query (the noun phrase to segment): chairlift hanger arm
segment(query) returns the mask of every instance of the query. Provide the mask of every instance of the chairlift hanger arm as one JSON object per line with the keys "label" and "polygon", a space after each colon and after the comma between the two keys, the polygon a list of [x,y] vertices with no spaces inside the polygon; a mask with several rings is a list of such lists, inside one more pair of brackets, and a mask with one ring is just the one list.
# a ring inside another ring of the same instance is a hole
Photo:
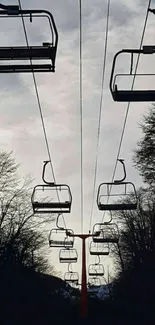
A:
{"label": "chairlift hanger arm", "polygon": [[124,159],[119,159],[117,160],[121,162],[119,163],[121,163],[123,167],[124,175],[122,179],[118,180],[114,180],[114,183],[122,183],[126,178],[126,170],[125,166]]}
{"label": "chairlift hanger arm", "polygon": [[57,228],[61,230],[65,230],[65,228],[64,227],[60,227],[58,224],[59,218],[61,214],[58,214],[57,218],[56,219],[56,224]]}
{"label": "chairlift hanger arm", "polygon": [[45,184],[53,186],[52,185],[54,186],[54,182],[47,182],[45,179],[45,170],[46,166],[50,161],[49,159],[48,161],[44,161],[43,170],[42,175],[42,179]]}
{"label": "chairlift hanger arm", "polygon": [[69,273],[73,273],[71,269],[70,268],[70,267],[72,263],[68,263],[68,271]]}
{"label": "chairlift hanger arm", "polygon": [[46,166],[50,161],[49,159],[48,161],[44,161],[42,176],[42,178],[43,182],[49,186],[52,186],[57,188],[60,187],[60,188],[64,186],[68,189],[69,197],[71,204],[72,202],[72,196],[71,191],[69,186],[65,184],[56,184],[53,182],[47,182],[45,179],[45,170]]}
{"label": "chairlift hanger arm", "polygon": [[98,262],[95,263],[95,265],[99,265],[100,263],[100,257],[101,256],[97,255],[98,259]]}

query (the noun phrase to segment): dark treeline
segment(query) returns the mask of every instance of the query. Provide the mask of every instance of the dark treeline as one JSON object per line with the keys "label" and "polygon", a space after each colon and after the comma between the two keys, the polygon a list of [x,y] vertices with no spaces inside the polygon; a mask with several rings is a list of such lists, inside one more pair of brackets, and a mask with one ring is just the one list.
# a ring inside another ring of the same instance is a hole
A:
{"label": "dark treeline", "polygon": [[[141,127],[143,132],[142,139],[138,142],[136,150],[134,151],[133,162],[143,179],[145,187],[141,188],[137,191],[138,197],[138,206],[137,210],[129,211],[119,211],[114,217],[119,226],[119,243],[112,250],[116,273],[113,283],[113,287],[110,298],[103,302],[103,304],[108,304],[109,319],[111,324],[114,322],[120,324],[140,324],[149,325],[154,324],[154,307],[155,301],[154,297],[155,287],[155,208],[155,117],[154,104],[153,106],[144,118]],[[105,310],[106,318],[108,315]]]}

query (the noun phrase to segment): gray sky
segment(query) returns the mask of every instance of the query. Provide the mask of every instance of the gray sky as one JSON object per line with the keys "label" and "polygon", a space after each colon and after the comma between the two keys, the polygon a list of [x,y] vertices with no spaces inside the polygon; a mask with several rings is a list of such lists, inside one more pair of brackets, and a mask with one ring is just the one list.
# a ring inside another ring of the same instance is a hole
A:
{"label": "gray sky", "polygon": [[[76,233],[81,230],[80,203],[80,118],[79,95],[79,1],[63,0],[52,1],[46,0],[22,0],[23,9],[46,9],[52,12],[58,29],[59,37],[58,50],[56,60],[56,72],[52,74],[36,74],[36,78],[49,142],[56,179],[58,183],[66,183],[71,187],[73,198],[72,213],[65,216],[67,227],[73,228]],[[0,123],[0,148],[6,150],[13,150],[17,162],[21,164],[20,169],[21,175],[30,173],[35,180],[34,185],[41,182],[41,177],[43,161],[48,159],[34,88],[33,81],[31,74],[0,75],[1,116]],[[85,0],[82,4],[83,48],[83,157],[84,195],[84,230],[88,231],[92,198],[93,182],[96,153],[97,130],[101,85],[107,6],[107,0]],[[127,105],[126,103],[117,103],[113,101],[109,89],[109,80],[113,56],[118,51],[124,48],[135,48],[139,47],[148,1],[136,0],[125,1],[117,0],[111,0],[107,57],[100,137],[96,189],[101,182],[111,180]],[[141,136],[141,132],[138,124],[141,120],[143,114],[150,104],[146,103],[131,103],[120,156],[125,159],[127,172],[127,180],[134,182],[137,187],[142,183],[137,171],[133,168],[132,157],[132,152]],[[25,41],[22,26],[20,19],[6,21],[2,19],[0,23],[1,46],[14,45],[24,45]],[[39,19],[32,24],[27,23],[28,36],[30,45],[39,45],[44,41],[51,41],[48,23]],[[155,16],[149,14],[144,44],[154,44],[154,36]],[[153,72],[154,66],[153,57],[140,60],[139,71]],[[51,261],[58,270],[65,271],[58,261],[58,252],[47,248]],[[102,220],[102,213],[97,209],[95,196],[92,225]],[[129,61],[122,57],[119,66],[122,71],[127,72]],[[79,263],[73,268],[79,271],[81,266],[79,257]],[[118,169],[117,177],[121,176],[121,169]],[[7,1],[6,4],[16,4],[12,1]],[[78,241],[77,246],[80,256],[80,247]],[[155,1],[152,1],[152,7],[155,7]],[[151,85],[152,79],[146,81]],[[144,79],[142,85],[147,86]],[[107,259],[106,265],[111,262]],[[55,225],[51,223],[50,228]],[[92,263],[94,259],[89,259]]]}

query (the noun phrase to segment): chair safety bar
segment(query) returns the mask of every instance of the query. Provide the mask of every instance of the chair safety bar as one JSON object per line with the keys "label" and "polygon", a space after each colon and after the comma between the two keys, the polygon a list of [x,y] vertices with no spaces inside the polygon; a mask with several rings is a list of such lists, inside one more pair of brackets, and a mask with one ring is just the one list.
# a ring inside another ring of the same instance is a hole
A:
{"label": "chair safety bar", "polygon": [[[150,45],[146,46],[142,46],[144,47],[141,49],[124,49],[116,53],[113,60],[111,75],[110,80],[110,90],[114,101],[123,102],[136,102],[155,101],[155,89],[153,90],[135,90],[131,89],[127,90],[118,89],[118,87],[116,83],[116,76],[114,76],[115,67],[117,58],[120,54],[125,53],[131,54],[131,64],[130,73],[128,74],[120,74],[123,76],[127,75],[129,76],[133,76],[134,78],[133,67],[133,55],[136,54],[143,54],[147,55],[154,54],[155,52],[155,45]],[[137,74],[140,75],[147,76],[151,74]]]}
{"label": "chair safety bar", "polygon": [[[2,6],[0,7],[5,9],[0,11],[0,18],[5,17],[29,17],[31,23],[33,17],[45,17],[48,19],[51,31],[52,37],[52,43],[45,42],[40,46],[25,46],[3,47],[0,46],[0,61],[15,60],[29,60],[32,62],[25,64],[0,64],[0,73],[31,72],[55,72],[55,63],[58,41],[58,34],[57,30],[53,16],[49,11],[45,10],[20,10],[18,6]],[[50,64],[42,63],[34,64],[33,60],[50,60]]]}

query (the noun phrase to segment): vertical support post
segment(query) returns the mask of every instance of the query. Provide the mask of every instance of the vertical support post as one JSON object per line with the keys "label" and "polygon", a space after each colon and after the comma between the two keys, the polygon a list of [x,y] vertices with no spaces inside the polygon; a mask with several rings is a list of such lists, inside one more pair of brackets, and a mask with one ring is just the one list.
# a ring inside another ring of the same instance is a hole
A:
{"label": "vertical support post", "polygon": [[87,303],[87,283],[86,266],[86,244],[85,246],[86,237],[84,236],[80,239],[82,239],[82,278],[81,285],[82,283],[81,290],[81,306],[80,310],[81,318],[83,318],[84,319],[87,315],[88,308]]}
{"label": "vertical support post", "polygon": [[[82,275],[81,288],[81,292],[80,309],[80,315],[83,320],[87,317],[88,313],[88,302],[87,285],[87,281],[86,264],[86,239],[93,236],[93,234],[75,234],[73,235],[72,233],[68,232],[68,236],[73,237],[71,236],[79,238],[82,240]],[[100,233],[96,233],[96,236],[99,236]]]}

